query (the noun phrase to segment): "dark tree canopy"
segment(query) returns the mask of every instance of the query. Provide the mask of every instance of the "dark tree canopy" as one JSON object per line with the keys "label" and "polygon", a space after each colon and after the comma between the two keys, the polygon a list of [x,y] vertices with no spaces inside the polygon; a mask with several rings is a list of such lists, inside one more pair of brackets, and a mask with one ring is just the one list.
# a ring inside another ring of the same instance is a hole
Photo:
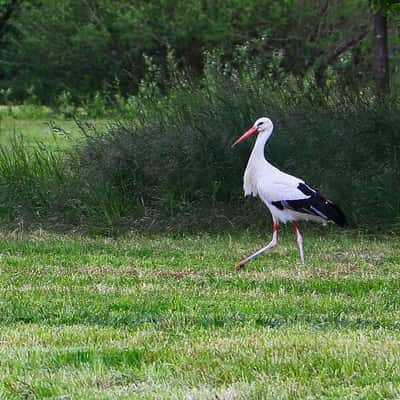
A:
{"label": "dark tree canopy", "polygon": [[[370,84],[374,76],[370,9],[363,0],[283,0],[278,2],[274,0],[134,0],[43,0],[39,1],[3,0],[0,4],[0,29],[1,33],[1,15],[8,16],[7,29],[2,37],[0,57],[1,88],[12,88],[13,99],[22,100],[32,92],[43,103],[53,102],[63,93],[69,93],[72,98],[78,100],[99,92],[135,93],[147,70],[145,55],[160,67],[159,81],[162,86],[169,79],[165,72],[169,48],[173,49],[179,68],[187,70],[195,77],[201,76],[205,61],[204,52],[219,52],[221,63],[227,62],[239,68],[245,62],[256,67],[260,78],[267,76],[279,83],[283,77],[291,77],[301,82],[307,77],[321,87],[331,82],[351,86],[361,86]],[[392,14],[397,10],[398,2],[385,1]],[[393,43],[400,40],[393,29]],[[400,56],[395,52],[390,56],[394,60]]]}

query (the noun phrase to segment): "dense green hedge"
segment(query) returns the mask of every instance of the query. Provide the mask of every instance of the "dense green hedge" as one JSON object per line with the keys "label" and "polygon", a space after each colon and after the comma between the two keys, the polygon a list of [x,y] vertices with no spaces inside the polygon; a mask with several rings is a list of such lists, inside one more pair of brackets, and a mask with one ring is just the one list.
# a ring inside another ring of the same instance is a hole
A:
{"label": "dense green hedge", "polygon": [[172,92],[167,99],[149,101],[133,121],[113,123],[103,134],[86,131],[88,139],[61,160],[40,150],[28,153],[17,143],[12,151],[7,150],[0,156],[1,210],[4,219],[42,222],[48,224],[107,229],[131,228],[150,229],[176,229],[217,228],[235,225],[243,227],[264,226],[270,217],[259,201],[243,199],[242,178],[251,147],[250,142],[232,150],[231,143],[260,116],[269,116],[275,122],[275,132],[267,148],[267,157],[280,168],[309,182],[341,206],[355,227],[400,229],[400,174],[399,161],[400,139],[398,128],[400,124],[400,105],[397,101],[375,102],[370,96],[328,95],[314,92],[308,96],[274,90],[265,82],[243,81],[219,77],[198,88],[187,84]]}

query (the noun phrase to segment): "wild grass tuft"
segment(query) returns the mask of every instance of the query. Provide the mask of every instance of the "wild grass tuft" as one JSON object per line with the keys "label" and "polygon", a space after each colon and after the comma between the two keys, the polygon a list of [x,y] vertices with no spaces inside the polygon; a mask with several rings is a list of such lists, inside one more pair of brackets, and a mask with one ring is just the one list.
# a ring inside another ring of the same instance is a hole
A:
{"label": "wild grass tuft", "polygon": [[28,215],[34,215],[39,216],[47,213],[58,188],[64,185],[65,179],[62,161],[55,152],[47,150],[44,146],[38,143],[34,146],[26,146],[22,136],[15,135],[8,145],[4,145],[0,146],[0,157],[1,215],[7,218]]}

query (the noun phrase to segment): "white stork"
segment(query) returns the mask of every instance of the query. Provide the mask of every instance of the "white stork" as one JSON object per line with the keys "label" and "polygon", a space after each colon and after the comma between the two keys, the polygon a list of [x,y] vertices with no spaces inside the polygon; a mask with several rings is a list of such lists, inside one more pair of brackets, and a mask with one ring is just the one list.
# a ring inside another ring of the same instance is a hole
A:
{"label": "white stork", "polygon": [[236,269],[240,269],[255,258],[271,249],[278,244],[278,235],[279,223],[293,222],[295,230],[302,263],[304,262],[303,239],[297,221],[303,220],[321,222],[333,221],[340,226],[346,225],[346,219],[342,211],[333,203],[325,198],[316,190],[307,184],[303,180],[280,171],[266,160],[264,154],[264,148],[273,131],[273,122],[268,118],[263,117],[258,119],[251,128],[235,141],[232,147],[247,140],[254,135],[258,135],[244,174],[244,190],[245,196],[251,195],[260,197],[272,214],[273,224],[273,236],[270,243],[253,254],[236,264]]}

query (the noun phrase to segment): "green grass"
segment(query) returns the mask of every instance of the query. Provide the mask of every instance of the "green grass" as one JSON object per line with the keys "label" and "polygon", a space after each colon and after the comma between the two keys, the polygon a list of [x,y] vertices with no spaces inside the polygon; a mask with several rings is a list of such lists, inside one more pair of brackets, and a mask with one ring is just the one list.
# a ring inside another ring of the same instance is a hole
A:
{"label": "green grass", "polygon": [[79,130],[76,126],[75,122],[66,120],[46,118],[42,119],[16,119],[11,116],[6,116],[2,115],[0,118],[0,144],[8,144],[15,134],[22,135],[26,144],[31,145],[37,142],[42,142],[49,145],[65,144],[68,143],[68,137],[60,133],[61,134],[54,133],[51,124],[64,128],[68,132],[70,132],[72,136],[77,137],[79,136]]}
{"label": "green grass", "polygon": [[[81,131],[74,120],[63,118],[62,115],[55,115],[49,112],[36,115],[24,114],[19,115],[18,113],[11,114],[6,112],[0,108],[0,145],[7,145],[15,135],[22,136],[26,145],[30,146],[40,142],[55,149],[73,145],[82,135]],[[84,123],[93,124],[101,129],[108,124],[108,119],[85,120]]]}
{"label": "green grass", "polygon": [[0,241],[0,393],[6,399],[37,398],[111,399],[120,398],[145,399],[394,399],[400,396],[400,242],[397,238],[375,238],[331,231],[309,233],[305,228],[306,265],[300,265],[293,232],[284,228],[280,246],[238,272],[232,269],[236,261],[264,244],[269,238],[247,233],[235,234],[176,236],[145,236],[137,235],[116,239],[53,235],[44,233],[3,235]]}

